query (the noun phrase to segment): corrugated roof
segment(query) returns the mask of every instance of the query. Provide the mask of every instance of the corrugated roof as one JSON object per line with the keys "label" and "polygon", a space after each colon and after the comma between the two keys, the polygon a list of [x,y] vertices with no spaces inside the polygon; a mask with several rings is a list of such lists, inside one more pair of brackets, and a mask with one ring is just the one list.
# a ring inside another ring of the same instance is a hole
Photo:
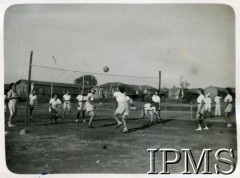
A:
{"label": "corrugated roof", "polygon": [[[56,87],[57,86],[61,87],[59,86],[66,87],[79,88],[79,85],[74,84],[62,83],[57,83],[53,82],[53,85]],[[41,81],[31,80],[32,83],[41,85],[50,86],[51,84],[51,82]],[[22,79],[16,82],[17,84],[21,82],[27,83],[28,81],[29,80]]]}

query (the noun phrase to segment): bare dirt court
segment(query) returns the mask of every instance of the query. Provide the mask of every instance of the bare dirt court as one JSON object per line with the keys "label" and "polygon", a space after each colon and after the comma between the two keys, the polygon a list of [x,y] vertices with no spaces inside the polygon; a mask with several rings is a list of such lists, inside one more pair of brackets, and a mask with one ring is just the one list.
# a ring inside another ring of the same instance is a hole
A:
{"label": "bare dirt court", "polygon": [[[223,118],[211,118],[207,120],[210,130],[206,131],[194,131],[197,127],[195,119],[189,118],[189,113],[178,111],[170,111],[166,112],[166,118],[163,123],[156,124],[151,126],[148,117],[136,124],[136,119],[141,114],[139,110],[131,112],[127,123],[130,131],[126,134],[122,133],[122,127],[115,129],[116,123],[112,116],[114,109],[114,103],[103,103],[101,106],[96,103],[96,119],[93,124],[97,128],[89,129],[86,122],[74,123],[76,114],[74,109],[74,118],[60,118],[58,124],[49,125],[49,115],[46,104],[39,104],[38,110],[33,113],[34,119],[29,121],[27,128],[29,133],[23,136],[19,135],[20,130],[24,128],[24,124],[25,110],[21,110],[25,105],[20,105],[18,115],[14,121],[15,127],[5,129],[10,132],[6,136],[6,160],[9,170],[15,173],[22,174],[39,174],[46,173],[50,174],[61,173],[141,173],[146,174],[149,170],[149,154],[146,149],[153,148],[173,148],[179,150],[186,148],[192,149],[193,154],[197,162],[200,157],[203,148],[212,148],[213,150],[210,154],[210,169],[214,174],[214,163],[217,163],[214,157],[215,151],[221,148],[233,149],[237,158],[237,142],[236,133],[235,116],[231,115],[234,122],[234,128],[227,128]],[[168,165],[168,170],[172,173],[181,173],[184,169],[184,164],[182,159],[177,165]],[[162,157],[160,151],[156,155],[156,171],[162,171]],[[223,169],[228,170],[229,166],[225,164],[219,164]],[[165,117],[165,113],[162,113],[162,117]]]}

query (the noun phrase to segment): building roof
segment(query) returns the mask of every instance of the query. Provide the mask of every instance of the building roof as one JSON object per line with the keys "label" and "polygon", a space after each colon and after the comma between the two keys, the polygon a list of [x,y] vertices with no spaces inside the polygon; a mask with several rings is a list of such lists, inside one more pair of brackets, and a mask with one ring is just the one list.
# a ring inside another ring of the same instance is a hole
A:
{"label": "building roof", "polygon": [[[56,88],[56,86],[59,87],[64,87],[75,88],[79,88],[79,85],[66,83],[57,83],[53,82],[53,84]],[[51,82],[41,81],[31,80],[32,83],[40,85],[49,86],[51,85]],[[27,83],[28,81],[28,80],[22,79],[16,82],[16,84],[22,83],[20,82]]]}
{"label": "building roof", "polygon": [[108,88],[122,86],[128,87],[134,90],[142,91],[146,89],[149,90],[158,90],[158,89],[148,85],[139,85],[127,84],[119,82],[107,82],[109,83],[105,83],[101,85],[98,86],[101,88]]}

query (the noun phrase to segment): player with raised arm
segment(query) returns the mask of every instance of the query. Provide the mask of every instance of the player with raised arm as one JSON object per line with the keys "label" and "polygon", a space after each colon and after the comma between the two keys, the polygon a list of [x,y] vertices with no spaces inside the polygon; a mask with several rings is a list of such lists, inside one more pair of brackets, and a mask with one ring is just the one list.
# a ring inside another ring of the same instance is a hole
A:
{"label": "player with raised arm", "polygon": [[94,126],[92,124],[94,117],[95,117],[94,108],[92,104],[92,102],[94,99],[93,94],[95,94],[96,90],[92,87],[91,87],[89,92],[86,98],[86,110],[89,115],[90,115],[90,119],[88,125],[90,128],[94,128]]}
{"label": "player with raised arm", "polygon": [[8,106],[10,114],[8,123],[8,127],[14,127],[14,125],[12,125],[12,120],[16,117],[17,113],[17,102],[20,97],[18,95],[16,89],[16,85],[15,83],[11,83],[10,85],[10,89],[7,94]]}

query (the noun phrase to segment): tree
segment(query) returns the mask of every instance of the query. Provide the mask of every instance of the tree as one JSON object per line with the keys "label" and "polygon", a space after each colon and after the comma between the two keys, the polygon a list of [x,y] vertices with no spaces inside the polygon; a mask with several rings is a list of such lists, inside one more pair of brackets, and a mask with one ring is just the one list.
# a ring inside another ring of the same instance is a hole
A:
{"label": "tree", "polygon": [[190,83],[186,81],[180,81],[180,87],[183,89],[187,89],[190,85]]}
{"label": "tree", "polygon": [[83,81],[84,81],[84,85],[90,87],[96,86],[97,84],[97,80],[95,76],[91,75],[83,75],[85,76],[80,76],[80,77],[74,80],[74,83],[78,85],[82,85],[81,86],[83,85]]}

